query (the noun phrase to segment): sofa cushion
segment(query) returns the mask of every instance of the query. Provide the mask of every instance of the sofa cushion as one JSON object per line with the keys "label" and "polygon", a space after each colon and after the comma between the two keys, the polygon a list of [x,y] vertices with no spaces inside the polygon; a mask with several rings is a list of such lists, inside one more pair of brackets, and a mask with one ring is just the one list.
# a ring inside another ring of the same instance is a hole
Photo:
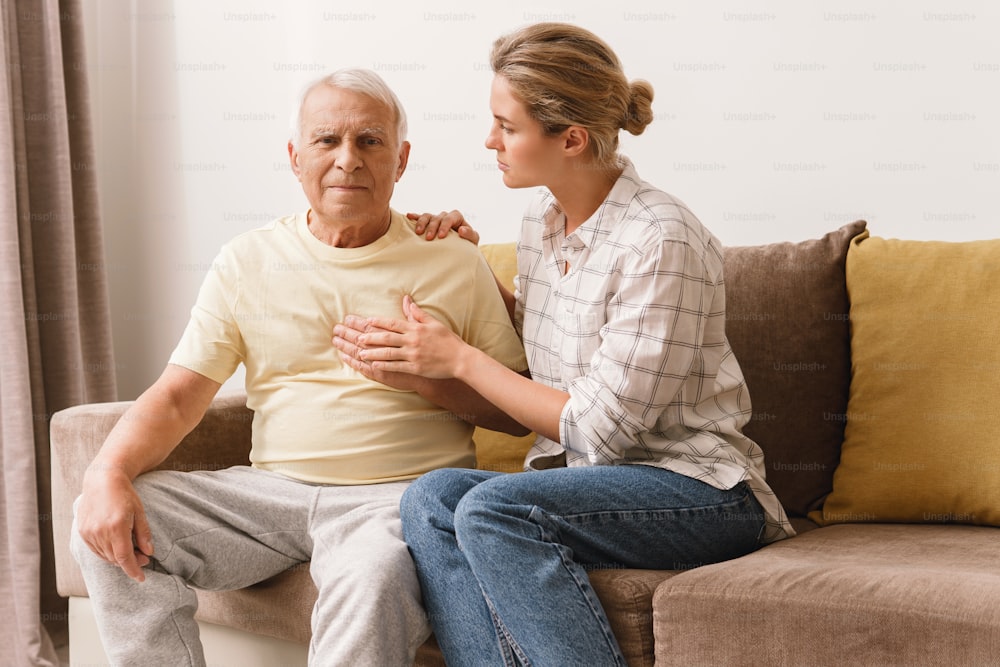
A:
{"label": "sofa cushion", "polygon": [[747,665],[941,665],[980,665],[995,664],[1000,646],[1000,569],[996,566],[1000,544],[1000,529],[994,527],[873,524],[845,524],[817,529],[791,539],[777,542],[745,557],[692,570],[662,583],[654,597],[654,628],[657,665]]}
{"label": "sofa cushion", "polygon": [[[535,441],[535,433],[530,433],[521,437],[477,427],[471,438],[476,442],[476,467],[482,470],[492,470],[496,472],[519,472],[524,470],[524,460]],[[517,273],[517,243],[487,243],[479,248],[497,279],[510,290],[514,290],[514,277]]]}
{"label": "sofa cushion", "polygon": [[856,221],[813,241],[724,248],[727,310],[727,336],[746,377],[754,414],[744,431],[764,449],[768,482],[790,516],[803,516],[820,505],[830,489],[843,438],[850,373],[848,303],[845,281],[845,258],[851,239],[865,230],[865,221]]}
{"label": "sofa cushion", "polygon": [[498,472],[513,473],[523,471],[524,467],[523,463],[529,450],[535,441],[534,433],[523,436],[514,436],[480,427],[476,427],[473,438],[475,444],[476,458],[476,465],[478,469]]}
{"label": "sofa cushion", "polygon": [[[477,427],[473,436],[476,452],[477,468],[499,472],[519,472],[523,470],[524,460],[535,439],[534,433],[518,437]],[[516,243],[485,244],[479,248],[492,269],[497,280],[512,290],[517,269],[516,258]]]}
{"label": "sofa cushion", "polygon": [[485,244],[480,247],[480,251],[487,261],[498,281],[509,289],[513,290],[514,279],[517,273],[516,242]]}
{"label": "sofa cushion", "polygon": [[831,493],[815,520],[821,523],[849,521],[942,522],[1000,525],[1000,342],[1000,240],[967,242],[907,241],[864,236],[854,241],[847,256],[847,285],[851,301],[853,375],[845,440]]}
{"label": "sofa cushion", "polygon": [[652,667],[654,654],[653,615],[652,600],[659,585],[681,572],[671,571],[620,569],[602,569],[589,572],[589,580],[601,603],[627,663],[631,667]]}

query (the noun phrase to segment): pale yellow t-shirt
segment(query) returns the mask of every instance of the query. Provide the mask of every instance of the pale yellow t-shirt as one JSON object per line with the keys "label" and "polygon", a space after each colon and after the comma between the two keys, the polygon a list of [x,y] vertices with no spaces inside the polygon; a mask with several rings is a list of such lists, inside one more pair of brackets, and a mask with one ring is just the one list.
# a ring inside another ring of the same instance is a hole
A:
{"label": "pale yellow t-shirt", "polygon": [[245,365],[248,406],[254,410],[251,462],[256,467],[280,472],[311,483],[360,484],[412,479],[434,468],[474,466],[473,426],[412,392],[396,390],[367,378],[342,363],[331,341],[333,327],[347,315],[402,317],[402,299],[407,293],[425,310],[469,342],[518,372],[527,368],[521,343],[514,331],[488,265],[475,246],[454,236],[429,242],[413,233],[412,222],[393,210],[389,231],[374,243],[358,248],[334,248],[317,240],[308,229],[306,213],[282,218],[239,236],[223,247],[203,284],[189,323],[169,361],[221,383],[231,376],[241,361]]}

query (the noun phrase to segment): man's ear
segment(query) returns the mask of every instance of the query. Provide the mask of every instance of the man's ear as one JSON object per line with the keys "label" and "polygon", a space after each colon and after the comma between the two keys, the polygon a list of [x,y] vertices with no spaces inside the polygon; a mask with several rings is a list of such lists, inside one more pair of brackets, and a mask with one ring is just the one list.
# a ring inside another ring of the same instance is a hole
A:
{"label": "man's ear", "polygon": [[287,147],[292,171],[298,179],[300,176],[300,169],[298,163],[298,152],[292,141],[289,141]]}
{"label": "man's ear", "polygon": [[582,154],[589,146],[589,131],[584,127],[572,125],[564,131],[564,150],[569,157],[576,157]]}
{"label": "man's ear", "polygon": [[403,141],[400,148],[399,157],[399,164],[397,170],[395,181],[399,182],[407,166],[410,149],[410,143],[406,141]]}

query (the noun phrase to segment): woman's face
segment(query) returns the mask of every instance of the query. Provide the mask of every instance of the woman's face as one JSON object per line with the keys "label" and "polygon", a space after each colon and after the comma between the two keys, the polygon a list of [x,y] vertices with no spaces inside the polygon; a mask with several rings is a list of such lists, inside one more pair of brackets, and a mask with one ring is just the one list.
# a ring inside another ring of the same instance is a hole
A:
{"label": "woman's face", "polygon": [[564,165],[561,148],[563,144],[562,135],[546,135],[541,124],[530,116],[526,107],[514,94],[505,76],[499,75],[494,77],[491,90],[490,105],[494,120],[485,144],[488,149],[496,151],[499,168],[503,174],[503,180],[506,186],[512,188],[535,187],[541,185],[548,185],[557,178]]}

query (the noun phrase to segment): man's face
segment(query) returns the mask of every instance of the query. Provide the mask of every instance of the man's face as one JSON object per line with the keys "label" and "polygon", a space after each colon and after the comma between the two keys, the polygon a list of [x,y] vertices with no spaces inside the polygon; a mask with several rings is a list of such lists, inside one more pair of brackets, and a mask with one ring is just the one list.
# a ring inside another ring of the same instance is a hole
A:
{"label": "man's face", "polygon": [[301,134],[296,147],[288,143],[292,169],[298,178],[316,219],[328,224],[381,224],[385,221],[393,189],[406,167],[409,149],[408,142],[399,143],[393,110],[369,95],[321,84],[311,91],[303,104],[301,116]]}

